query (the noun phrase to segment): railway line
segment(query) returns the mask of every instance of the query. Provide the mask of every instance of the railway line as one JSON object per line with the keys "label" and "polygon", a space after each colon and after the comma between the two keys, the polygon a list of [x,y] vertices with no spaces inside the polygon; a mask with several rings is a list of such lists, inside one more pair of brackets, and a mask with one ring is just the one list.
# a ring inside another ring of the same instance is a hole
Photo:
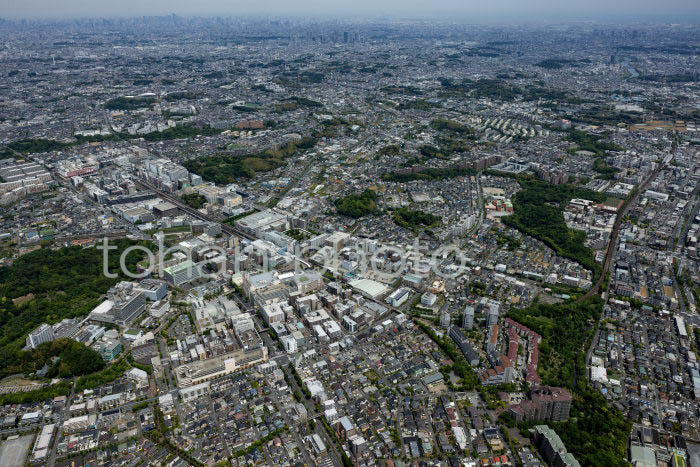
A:
{"label": "railway line", "polygon": [[139,180],[134,182],[139,187],[156,192],[162,199],[166,200],[176,206],[184,212],[194,217],[204,221],[213,222],[221,225],[223,231],[228,234],[235,235],[251,240],[256,240],[256,237],[250,234],[232,226],[221,222],[191,207],[175,196],[160,190],[151,184],[142,180]]}
{"label": "railway line", "polygon": [[672,158],[672,155],[668,155],[664,160],[636,189],[633,195],[623,205],[620,211],[618,212],[608,244],[604,261],[599,277],[593,287],[582,296],[578,301],[583,301],[598,293],[604,282],[613,260],[619,234],[625,214],[635,205],[640,195],[645,191],[647,187],[666,166]]}

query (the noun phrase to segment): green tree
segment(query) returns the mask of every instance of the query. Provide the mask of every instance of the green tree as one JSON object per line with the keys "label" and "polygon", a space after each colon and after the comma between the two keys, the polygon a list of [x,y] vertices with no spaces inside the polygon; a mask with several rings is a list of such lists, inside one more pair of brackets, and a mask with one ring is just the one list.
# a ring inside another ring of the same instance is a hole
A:
{"label": "green tree", "polygon": [[344,215],[356,219],[360,218],[364,216],[376,213],[378,210],[377,201],[378,197],[376,193],[372,190],[367,189],[361,193],[354,193],[338,199],[334,203],[338,214]]}

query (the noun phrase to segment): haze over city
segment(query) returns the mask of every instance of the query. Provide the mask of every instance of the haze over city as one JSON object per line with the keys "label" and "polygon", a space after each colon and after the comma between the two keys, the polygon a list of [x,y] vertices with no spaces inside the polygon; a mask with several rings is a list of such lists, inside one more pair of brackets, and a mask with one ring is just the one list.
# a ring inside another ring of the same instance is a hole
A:
{"label": "haze over city", "polygon": [[564,2],[557,0],[500,0],[489,2],[470,0],[439,0],[428,3],[416,0],[359,0],[349,3],[308,0],[299,1],[267,0],[252,2],[221,0],[207,0],[194,2],[181,0],[155,0],[146,2],[133,0],[107,1],[63,0],[59,2],[47,0],[3,0],[0,9],[0,17],[11,18],[69,18],[92,17],[128,17],[142,15],[166,15],[170,14],[203,16],[214,15],[237,15],[246,14],[279,16],[283,15],[344,16],[384,15],[403,18],[449,18],[460,21],[504,21],[523,22],[549,20],[635,19],[689,22],[697,21],[700,13],[700,3],[690,0],[674,0],[663,2],[648,0],[621,0],[613,2],[601,0],[577,0]]}
{"label": "haze over city", "polygon": [[315,1],[0,1],[0,467],[155,466],[414,467],[700,467],[700,39],[699,2],[607,1]]}

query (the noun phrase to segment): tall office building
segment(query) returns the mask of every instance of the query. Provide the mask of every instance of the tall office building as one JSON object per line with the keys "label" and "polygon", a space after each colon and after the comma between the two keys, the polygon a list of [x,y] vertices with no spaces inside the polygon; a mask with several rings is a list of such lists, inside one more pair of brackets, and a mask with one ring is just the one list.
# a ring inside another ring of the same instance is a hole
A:
{"label": "tall office building", "polygon": [[464,311],[462,327],[468,330],[473,330],[475,309],[471,306],[466,306]]}
{"label": "tall office building", "polygon": [[52,326],[44,323],[37,328],[28,335],[26,339],[26,343],[27,347],[31,348],[35,348],[43,343],[53,341],[55,336],[53,330]]}
{"label": "tall office building", "polygon": [[477,351],[473,347],[469,341],[464,335],[460,329],[456,326],[452,326],[449,330],[448,334],[460,349],[468,362],[472,366],[478,365],[480,361],[480,357]]}
{"label": "tall office building", "polygon": [[155,302],[164,298],[167,294],[167,286],[165,282],[153,279],[145,279],[138,284],[134,289],[143,293],[147,299]]}
{"label": "tall office building", "polygon": [[443,311],[440,315],[440,326],[444,328],[449,328],[451,323],[451,317],[449,312],[447,311]]}
{"label": "tall office building", "polygon": [[190,260],[186,260],[186,261],[164,269],[164,276],[167,282],[177,287],[181,286],[183,284],[194,281],[200,278],[201,276],[199,267]]}
{"label": "tall office building", "polygon": [[133,283],[124,281],[117,284],[108,291],[108,295],[113,304],[112,308],[112,312],[115,322],[121,324],[125,324],[135,319],[145,310],[146,300],[146,295],[138,289],[135,288]]}
{"label": "tall office building", "polygon": [[489,304],[489,309],[487,313],[488,319],[488,325],[490,326],[498,323],[499,311],[500,305],[497,303],[493,303],[493,302]]}

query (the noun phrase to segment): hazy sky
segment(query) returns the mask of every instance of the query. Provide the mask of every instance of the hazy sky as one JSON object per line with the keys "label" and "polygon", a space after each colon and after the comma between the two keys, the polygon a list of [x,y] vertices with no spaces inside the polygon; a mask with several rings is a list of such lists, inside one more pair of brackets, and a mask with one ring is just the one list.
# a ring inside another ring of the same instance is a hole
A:
{"label": "hazy sky", "polygon": [[517,19],[530,20],[541,18],[586,19],[609,16],[622,17],[628,16],[653,18],[656,14],[665,19],[676,17],[689,20],[700,15],[700,0],[421,0],[192,0],[0,0],[0,17],[8,18],[31,17],[77,17],[163,15],[175,13],[181,15],[217,15],[260,14],[277,15],[290,14],[345,15],[352,14],[371,15],[384,14],[401,17],[436,16],[463,18]]}

